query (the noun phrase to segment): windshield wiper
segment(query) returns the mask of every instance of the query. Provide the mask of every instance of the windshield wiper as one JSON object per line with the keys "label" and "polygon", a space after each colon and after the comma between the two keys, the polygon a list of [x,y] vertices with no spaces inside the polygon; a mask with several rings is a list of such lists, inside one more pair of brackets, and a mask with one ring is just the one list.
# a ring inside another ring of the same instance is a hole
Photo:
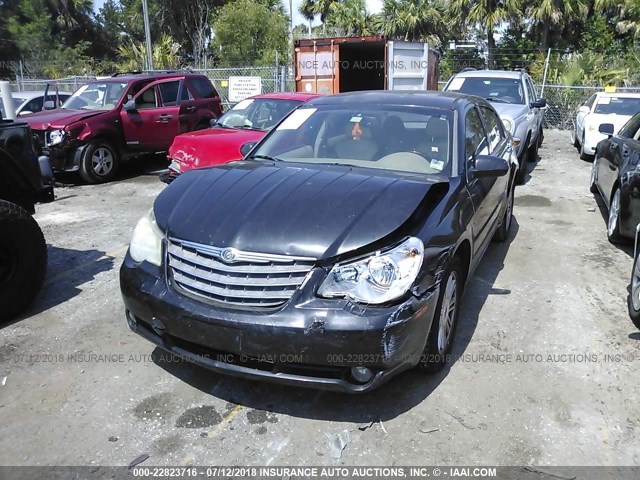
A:
{"label": "windshield wiper", "polygon": [[245,125],[241,125],[234,128],[243,129],[259,130],[261,130],[257,128],[252,126]]}
{"label": "windshield wiper", "polygon": [[271,161],[276,161],[280,162],[285,161],[276,157],[269,156],[267,155],[257,154],[255,155],[251,155],[247,158],[251,159],[255,159]]}
{"label": "windshield wiper", "polygon": [[487,101],[491,101],[505,103],[510,104],[514,102],[512,102],[501,98],[495,97],[486,97],[486,98]]}

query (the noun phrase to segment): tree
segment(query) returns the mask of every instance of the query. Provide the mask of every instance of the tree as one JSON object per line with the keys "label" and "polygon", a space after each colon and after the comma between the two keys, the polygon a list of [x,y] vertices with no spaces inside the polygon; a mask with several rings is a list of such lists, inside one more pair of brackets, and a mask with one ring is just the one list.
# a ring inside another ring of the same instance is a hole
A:
{"label": "tree", "polygon": [[464,25],[477,24],[486,32],[488,52],[489,67],[493,68],[495,63],[494,58],[495,43],[494,32],[497,26],[504,22],[511,20],[520,14],[521,0],[451,0],[450,5],[450,13],[456,20]]}
{"label": "tree", "polygon": [[328,19],[328,23],[336,28],[339,35],[346,36],[356,36],[371,35],[375,30],[373,23],[373,17],[366,11],[366,5],[364,0],[345,0],[340,3],[332,3]]}
{"label": "tree", "polygon": [[253,0],[236,0],[223,6],[219,11],[214,23],[215,38],[212,46],[214,54],[219,55],[219,64],[224,66],[235,65],[273,65],[278,51],[280,62],[284,64],[287,60],[289,51],[288,26],[288,18],[282,13],[284,9],[271,9],[261,1]]}
{"label": "tree", "polygon": [[340,0],[303,0],[299,10],[307,18],[307,15],[313,13],[313,15],[320,15],[320,19],[323,26],[323,32],[327,31],[326,30],[326,25],[328,17],[330,14],[332,5],[336,3],[340,3]]}
{"label": "tree", "polygon": [[546,52],[549,46],[549,34],[550,30],[560,31],[568,21],[587,16],[588,9],[587,5],[581,0],[534,0],[526,9],[527,17],[531,18],[535,23],[538,30],[540,30],[540,38],[539,47]]}
{"label": "tree", "polygon": [[446,37],[450,27],[445,19],[445,6],[443,2],[438,0],[384,0],[382,11],[376,20],[376,25],[380,31],[391,37],[401,38],[407,41],[427,41],[433,45],[441,45]]}

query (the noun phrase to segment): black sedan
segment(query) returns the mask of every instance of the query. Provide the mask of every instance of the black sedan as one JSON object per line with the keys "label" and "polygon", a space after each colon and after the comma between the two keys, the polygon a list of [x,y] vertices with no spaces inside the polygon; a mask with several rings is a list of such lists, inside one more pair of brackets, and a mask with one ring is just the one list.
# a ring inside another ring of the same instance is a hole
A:
{"label": "black sedan", "polygon": [[613,124],[600,124],[599,132],[610,136],[597,145],[591,174],[590,187],[591,192],[600,194],[608,209],[607,235],[609,240],[614,243],[634,239],[636,227],[640,221],[640,111],[629,120],[617,134],[613,135],[614,128]]}
{"label": "black sedan", "polygon": [[285,383],[352,392],[369,391],[403,370],[416,366],[431,372],[443,367],[451,350],[464,286],[492,239],[506,240],[512,216],[514,179],[518,167],[511,140],[495,110],[480,98],[437,92],[362,92],[316,98],[290,114],[241,161],[183,174],[157,197],[153,209],[138,223],[119,276],[129,327],[163,349],[219,372]]}

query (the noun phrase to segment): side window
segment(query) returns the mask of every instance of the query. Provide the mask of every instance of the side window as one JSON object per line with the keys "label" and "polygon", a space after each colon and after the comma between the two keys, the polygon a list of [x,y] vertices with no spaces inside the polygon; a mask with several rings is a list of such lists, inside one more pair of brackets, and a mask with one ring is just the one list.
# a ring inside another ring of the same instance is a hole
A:
{"label": "side window", "polygon": [[143,109],[152,109],[157,107],[156,94],[156,90],[155,86],[151,86],[146,88],[143,92],[136,97],[136,108],[140,110]]}
{"label": "side window", "polygon": [[38,112],[42,111],[43,103],[43,98],[41,97],[36,97],[26,104],[24,108],[23,107],[23,111]]}
{"label": "side window", "polygon": [[211,83],[207,78],[203,77],[190,77],[189,82],[193,87],[197,95],[202,98],[214,98],[218,96],[217,92]]}
{"label": "side window", "polygon": [[480,116],[476,108],[473,108],[467,112],[465,119],[465,157],[467,164],[472,164],[475,158],[479,155],[489,154],[485,133]]}
{"label": "side window", "polygon": [[536,100],[537,96],[536,92],[530,80],[528,78],[526,81],[526,84],[528,95],[529,104]]}
{"label": "side window", "polygon": [[506,135],[504,132],[502,122],[493,110],[481,106],[480,110],[484,119],[490,146],[492,153],[501,149],[504,145],[506,139]]}
{"label": "side window", "polygon": [[189,101],[194,99],[194,98],[189,89],[186,82],[183,82],[180,98],[180,101]]}
{"label": "side window", "polygon": [[165,82],[158,84],[159,89],[161,94],[161,98],[162,106],[173,106],[177,105],[178,93],[180,83],[179,79],[175,81],[171,81]]}
{"label": "side window", "polygon": [[131,87],[126,95],[125,99],[125,103],[130,100],[147,85],[151,82],[149,80],[145,81],[139,82],[131,86]]}

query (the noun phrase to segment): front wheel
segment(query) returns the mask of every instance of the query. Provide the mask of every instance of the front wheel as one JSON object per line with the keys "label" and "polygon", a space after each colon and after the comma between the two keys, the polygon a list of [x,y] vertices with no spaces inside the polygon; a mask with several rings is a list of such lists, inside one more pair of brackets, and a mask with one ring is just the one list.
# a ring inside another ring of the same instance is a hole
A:
{"label": "front wheel", "polygon": [[590,182],[589,188],[590,192],[594,194],[598,193],[598,188],[596,182],[596,180],[597,160],[595,160],[592,164]]}
{"label": "front wheel", "polygon": [[500,242],[506,241],[508,237],[513,215],[514,193],[514,189],[510,187],[510,191],[508,194],[506,209],[500,227],[496,231],[494,235],[494,240]]}
{"label": "front wheel", "polygon": [[0,320],[4,321],[10,319],[29,305],[39,291],[44,280],[47,264],[47,246],[40,227],[27,211],[15,204],[0,199]]}
{"label": "front wheel", "polygon": [[456,331],[460,301],[463,293],[464,274],[460,260],[456,257],[452,261],[441,280],[439,296],[433,320],[425,348],[418,366],[421,370],[433,373],[439,371],[446,365],[452,346]]}
{"label": "front wheel", "polygon": [[516,173],[516,185],[523,185],[526,177],[528,164],[528,150],[524,150],[522,157],[519,161],[519,167]]}
{"label": "front wheel", "polygon": [[622,239],[620,232],[620,202],[621,196],[619,188],[616,188],[613,195],[610,203],[607,227],[607,234],[608,240],[612,243],[619,243]]}
{"label": "front wheel", "polygon": [[630,293],[627,300],[629,316],[635,326],[640,330],[640,251],[636,251],[633,265],[631,278]]}
{"label": "front wheel", "polygon": [[116,148],[110,143],[104,140],[98,139],[90,142],[83,153],[80,168],[80,175],[82,179],[88,183],[95,184],[108,182],[114,179],[118,169],[120,161],[120,157]]}

